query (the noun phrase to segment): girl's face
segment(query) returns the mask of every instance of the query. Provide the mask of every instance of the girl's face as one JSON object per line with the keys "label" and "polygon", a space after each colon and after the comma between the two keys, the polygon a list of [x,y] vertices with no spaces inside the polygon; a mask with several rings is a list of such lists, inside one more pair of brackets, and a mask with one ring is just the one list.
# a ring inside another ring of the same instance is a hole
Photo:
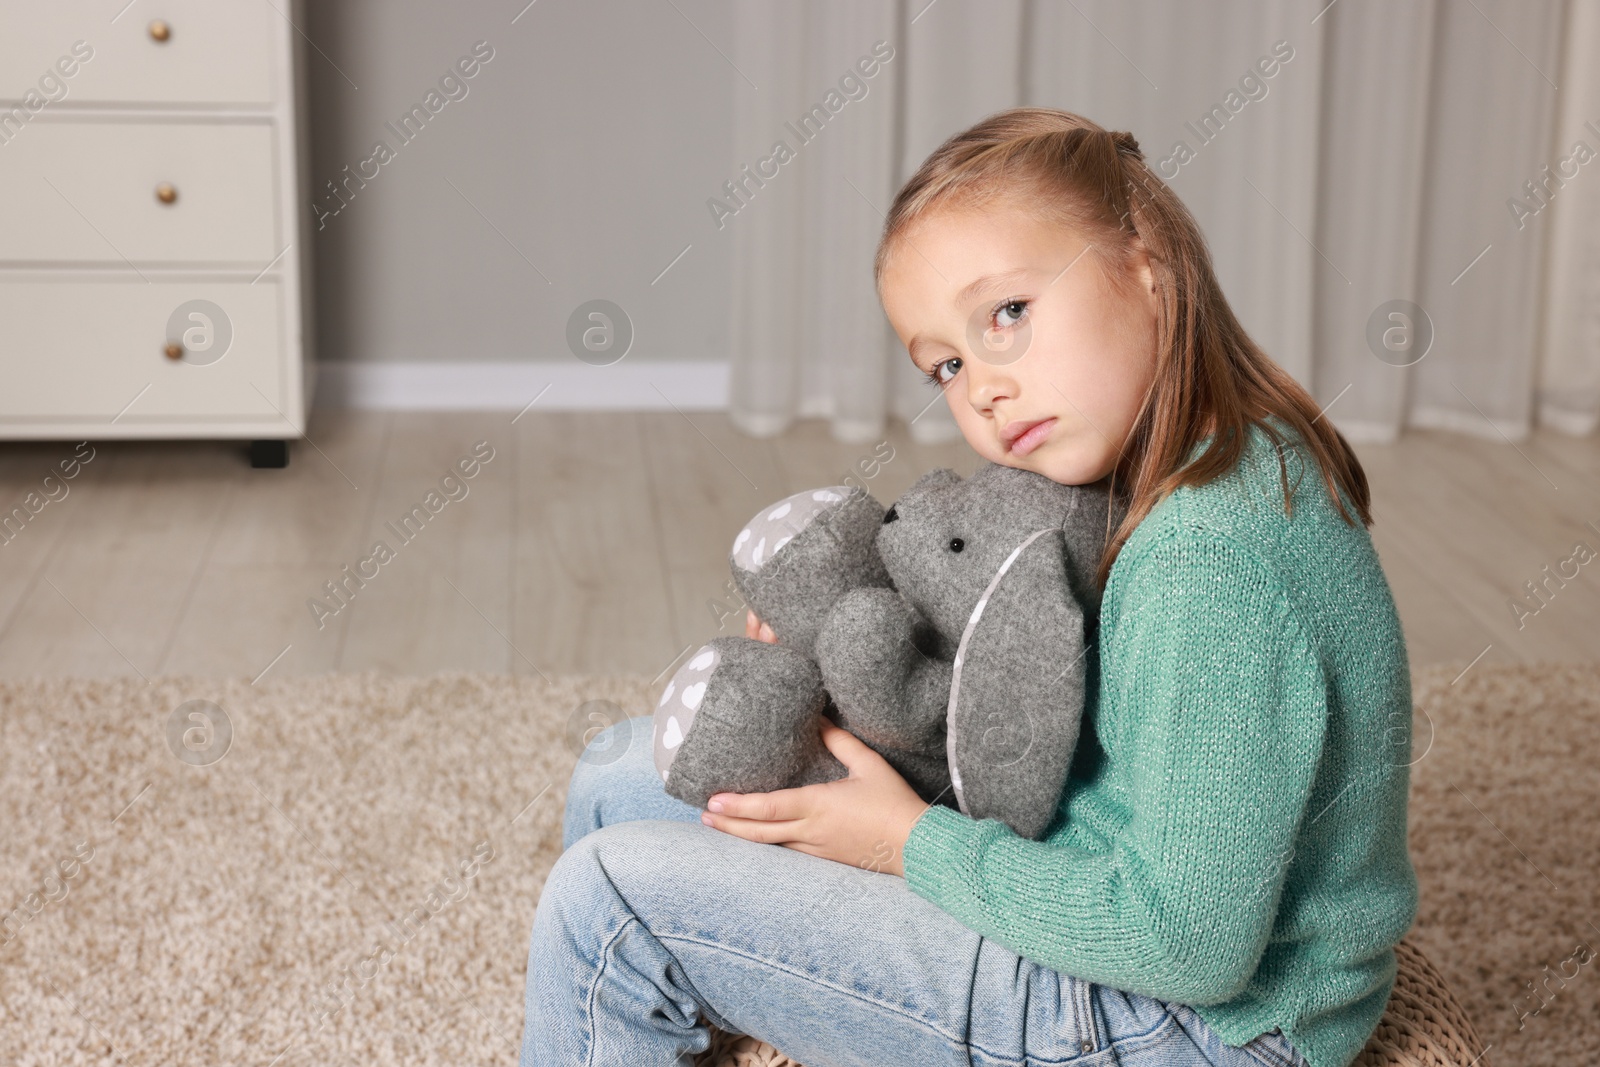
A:
{"label": "girl's face", "polygon": [[984,210],[944,209],[923,218],[899,239],[882,271],[879,288],[886,315],[919,371],[936,376],[963,436],[981,456],[998,464],[1032,470],[1065,485],[1094,483],[1113,471],[1155,373],[1158,304],[1148,259],[1141,253],[1135,260],[1136,291],[1130,294],[1113,286],[1086,243],[1069,229],[1044,223],[1013,206],[995,206]]}

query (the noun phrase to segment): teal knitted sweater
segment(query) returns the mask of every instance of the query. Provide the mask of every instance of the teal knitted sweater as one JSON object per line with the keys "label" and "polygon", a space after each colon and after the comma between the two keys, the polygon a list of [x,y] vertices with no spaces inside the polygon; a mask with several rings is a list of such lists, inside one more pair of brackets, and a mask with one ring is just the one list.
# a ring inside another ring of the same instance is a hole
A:
{"label": "teal knitted sweater", "polygon": [[[1099,984],[1191,1006],[1228,1044],[1239,1045],[1277,1026],[1314,1067],[1348,1067],[1377,1028],[1397,972],[1393,947],[1415,920],[1418,888],[1406,845],[1412,707],[1408,658],[1392,595],[1369,537],[1348,497],[1343,500],[1356,525],[1345,524],[1305,446],[1283,446],[1294,516],[1285,515],[1277,452],[1258,424],[1237,467],[1204,486],[1180,488],[1156,505],[1130,536],[1109,574],[1098,631],[1090,646],[1085,726],[1058,812],[1041,840],[1024,840],[998,819],[976,820],[944,805],[931,805],[915,823],[902,853],[906,885],[976,932],[1043,966]],[[1292,445],[1300,439],[1274,416],[1271,422]]]}

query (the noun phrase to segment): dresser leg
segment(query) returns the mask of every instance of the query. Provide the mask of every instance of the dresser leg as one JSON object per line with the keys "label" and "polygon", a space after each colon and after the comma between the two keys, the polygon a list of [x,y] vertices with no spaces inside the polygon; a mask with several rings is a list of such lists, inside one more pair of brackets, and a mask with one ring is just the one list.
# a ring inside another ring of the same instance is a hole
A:
{"label": "dresser leg", "polygon": [[250,454],[251,466],[258,469],[267,468],[285,468],[288,464],[288,444],[286,440],[267,439],[251,441]]}

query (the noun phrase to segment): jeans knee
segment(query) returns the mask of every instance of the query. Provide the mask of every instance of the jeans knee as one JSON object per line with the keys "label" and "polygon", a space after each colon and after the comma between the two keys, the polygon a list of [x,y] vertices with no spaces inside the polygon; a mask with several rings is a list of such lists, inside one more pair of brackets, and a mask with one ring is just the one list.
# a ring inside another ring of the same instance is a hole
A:
{"label": "jeans knee", "polygon": [[547,875],[539,900],[539,905],[542,909],[548,901],[552,901],[559,907],[563,897],[569,897],[575,893],[581,894],[587,891],[588,883],[594,872],[600,869],[593,839],[596,834],[589,834],[565,848],[555,861]]}
{"label": "jeans knee", "polygon": [[607,881],[602,856],[608,828],[602,828],[575,840],[562,851],[550,869],[539,896],[538,909],[541,913],[549,912],[552,919],[560,920],[575,908],[593,907],[605,890]]}
{"label": "jeans knee", "polygon": [[616,791],[618,780],[632,773],[639,758],[652,761],[653,721],[650,716],[622,719],[601,729],[587,743],[570,775],[563,823],[563,849],[597,828],[600,799]]}
{"label": "jeans knee", "polygon": [[566,848],[551,867],[540,891],[535,912],[530,964],[538,957],[547,968],[574,956],[591,957],[595,947],[582,943],[588,940],[584,931],[592,932],[592,925],[581,920],[586,906],[593,907],[594,876],[600,869],[593,849],[586,837]]}
{"label": "jeans knee", "polygon": [[627,822],[601,827],[572,842],[557,858],[547,877],[539,899],[539,910],[545,910],[547,901],[557,916],[575,906],[592,909],[606,896],[617,891],[616,878],[620,876],[630,881],[635,878],[635,860],[649,850],[654,837],[641,822]]}
{"label": "jeans knee", "polygon": [[605,757],[615,743],[616,732],[621,723],[615,723],[600,731],[588,742],[580,753],[569,778],[568,797],[574,798],[591,791],[594,781],[606,767]]}
{"label": "jeans knee", "polygon": [[607,726],[595,734],[580,753],[573,777],[595,778],[611,771],[623,771],[641,757],[652,760],[653,732],[653,719],[647,716],[622,719]]}

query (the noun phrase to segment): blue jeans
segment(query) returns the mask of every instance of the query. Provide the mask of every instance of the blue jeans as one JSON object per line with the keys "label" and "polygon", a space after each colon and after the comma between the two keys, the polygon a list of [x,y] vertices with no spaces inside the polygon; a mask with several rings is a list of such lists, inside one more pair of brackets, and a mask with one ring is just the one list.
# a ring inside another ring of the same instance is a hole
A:
{"label": "blue jeans", "polygon": [[529,955],[521,1067],[687,1067],[710,1043],[706,1020],[728,1032],[756,1035],[808,1067],[863,1065],[1018,1067],[1039,1064],[1264,1067],[1307,1067],[1304,1058],[1275,1030],[1241,1048],[1224,1044],[1190,1007],[1096,985],[1046,968],[978,935],[908,888],[902,878],[740,838],[700,823],[700,810],[666,794],[652,758],[652,716],[617,721],[592,739],[572,774],[564,816],[563,853],[552,868],[536,908]]}

